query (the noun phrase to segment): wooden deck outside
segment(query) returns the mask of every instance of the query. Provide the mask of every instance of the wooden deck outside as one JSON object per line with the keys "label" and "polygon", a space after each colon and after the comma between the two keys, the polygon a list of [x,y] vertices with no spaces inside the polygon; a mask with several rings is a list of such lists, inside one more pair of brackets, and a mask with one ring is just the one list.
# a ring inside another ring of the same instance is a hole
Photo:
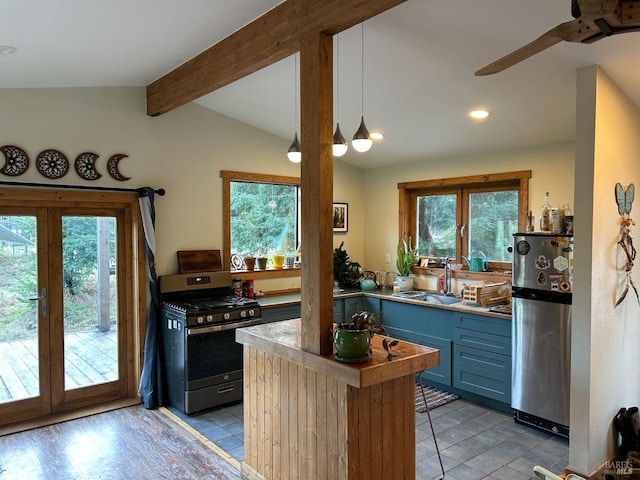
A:
{"label": "wooden deck outside", "polygon": [[[65,345],[64,350],[66,359],[65,388],[70,389],[114,380],[118,378],[117,349],[117,332],[113,330],[108,332],[84,332],[65,335]],[[39,395],[38,376],[38,356],[37,343],[34,339],[21,341],[0,342],[0,403],[8,401],[32,397]]]}

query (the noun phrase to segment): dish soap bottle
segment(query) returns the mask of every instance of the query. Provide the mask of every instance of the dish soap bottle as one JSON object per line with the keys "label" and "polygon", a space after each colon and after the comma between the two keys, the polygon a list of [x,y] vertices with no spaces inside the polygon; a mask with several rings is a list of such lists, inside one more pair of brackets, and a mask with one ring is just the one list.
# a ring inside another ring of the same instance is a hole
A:
{"label": "dish soap bottle", "polygon": [[551,232],[551,223],[550,219],[551,211],[551,207],[549,203],[549,192],[545,192],[544,202],[541,208],[540,225],[540,230],[543,232]]}

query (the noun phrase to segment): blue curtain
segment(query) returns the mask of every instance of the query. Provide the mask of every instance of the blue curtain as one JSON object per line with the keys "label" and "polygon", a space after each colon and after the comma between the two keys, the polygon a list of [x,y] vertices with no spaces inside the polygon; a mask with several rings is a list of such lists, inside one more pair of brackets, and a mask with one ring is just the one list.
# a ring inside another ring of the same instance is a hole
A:
{"label": "blue curtain", "polygon": [[[148,305],[148,311],[144,349],[143,366],[140,383],[139,394],[146,408],[151,409],[165,404],[166,393],[164,378],[163,357],[160,321],[160,305],[158,283],[155,267],[155,221],[154,190],[148,187],[138,189],[140,207],[144,231],[147,263],[147,273],[150,301]],[[158,194],[164,194],[160,190]]]}

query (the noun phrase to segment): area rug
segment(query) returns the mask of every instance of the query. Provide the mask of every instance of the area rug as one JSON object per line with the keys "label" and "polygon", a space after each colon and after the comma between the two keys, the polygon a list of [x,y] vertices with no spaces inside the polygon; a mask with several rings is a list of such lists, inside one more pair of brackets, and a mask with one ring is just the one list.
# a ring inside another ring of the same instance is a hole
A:
{"label": "area rug", "polygon": [[[424,386],[424,392],[427,402],[427,404],[430,410],[451,402],[459,398],[457,395],[435,388],[427,386]],[[415,398],[416,412],[423,413],[427,410],[422,394],[421,389],[419,384],[416,384],[415,389]]]}

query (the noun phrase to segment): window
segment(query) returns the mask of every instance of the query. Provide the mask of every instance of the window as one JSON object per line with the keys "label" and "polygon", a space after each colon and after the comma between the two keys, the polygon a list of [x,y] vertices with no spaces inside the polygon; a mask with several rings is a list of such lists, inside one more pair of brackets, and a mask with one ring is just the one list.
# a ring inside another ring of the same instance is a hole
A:
{"label": "window", "polygon": [[225,233],[224,252],[229,261],[234,256],[269,256],[273,254],[294,255],[300,242],[300,178],[291,177],[222,171],[224,197]]}
{"label": "window", "polygon": [[419,255],[427,257],[451,257],[461,264],[463,256],[484,254],[492,267],[501,268],[500,262],[511,262],[511,255],[506,248],[512,244],[512,234],[524,230],[528,205],[528,182],[530,171],[506,173],[402,183],[398,184],[401,208],[400,231],[405,240],[412,239],[412,246],[417,246]]}

